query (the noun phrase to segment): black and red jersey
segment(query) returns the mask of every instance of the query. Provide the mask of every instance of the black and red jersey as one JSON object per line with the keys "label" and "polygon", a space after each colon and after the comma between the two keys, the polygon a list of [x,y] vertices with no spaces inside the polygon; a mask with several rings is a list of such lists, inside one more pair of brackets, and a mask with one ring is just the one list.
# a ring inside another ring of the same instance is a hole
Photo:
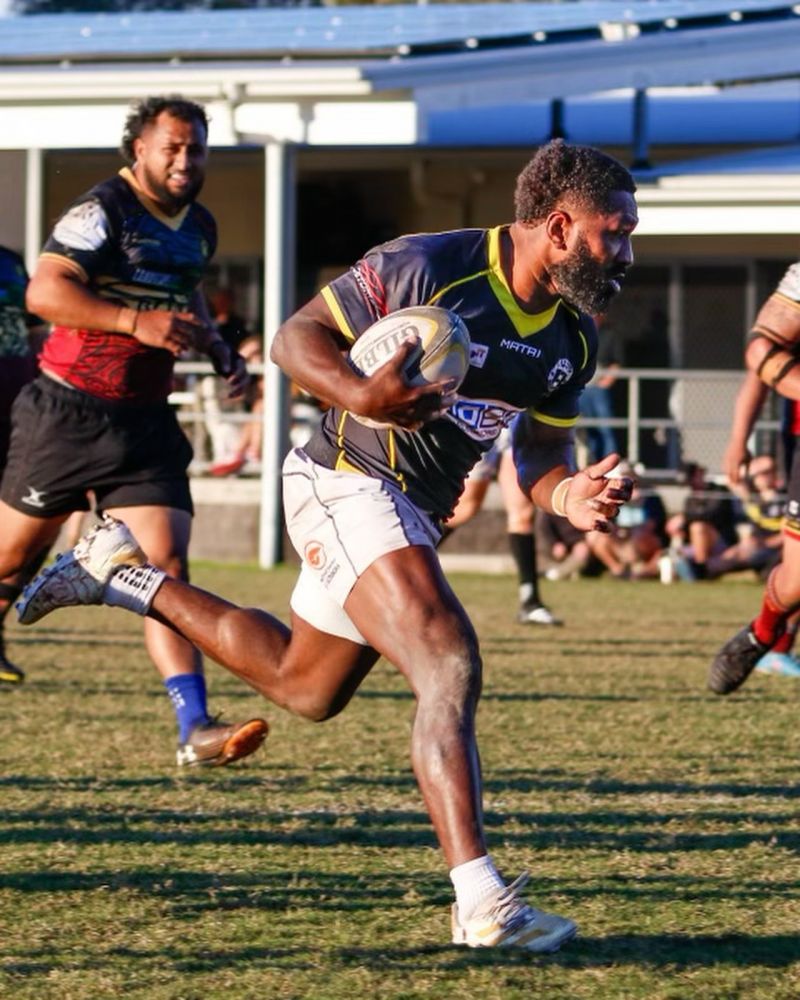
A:
{"label": "black and red jersey", "polygon": [[[185,312],[217,245],[216,225],[210,213],[198,203],[191,203],[174,216],[167,216],[140,188],[132,171],[125,167],[118,175],[96,186],[72,204],[58,220],[43,249],[42,256],[66,259],[97,296],[139,311],[157,309]],[[93,329],[76,329],[55,325],[39,359],[41,368],[83,391],[104,399],[146,402],[165,399],[170,390],[174,358],[169,351],[144,345],[129,335]]]}
{"label": "black and red jersey", "polygon": [[560,300],[541,314],[523,312],[512,293],[500,263],[501,227],[405,236],[369,251],[361,261],[321,291],[343,335],[352,342],[381,316],[401,308],[416,305],[435,305],[455,311],[465,322],[471,338],[470,366],[455,403],[443,417],[414,432],[369,429],[340,408],[330,410],[305,449],[313,459],[331,468],[350,469],[391,481],[402,488],[420,508],[440,519],[451,513],[470,468],[518,413],[527,412],[536,420],[567,428],[577,423],[580,392],[594,374],[598,335],[592,319]]}

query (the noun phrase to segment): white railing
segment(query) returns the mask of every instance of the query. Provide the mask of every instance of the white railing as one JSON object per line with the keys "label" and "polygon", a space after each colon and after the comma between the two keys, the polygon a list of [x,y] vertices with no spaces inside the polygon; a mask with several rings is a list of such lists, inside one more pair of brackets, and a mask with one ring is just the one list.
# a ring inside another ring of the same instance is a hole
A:
{"label": "white railing", "polygon": [[[735,397],[743,376],[741,371],[656,368],[623,368],[600,371],[627,383],[624,411],[609,419],[582,418],[579,426],[583,429],[605,424],[616,433],[619,448],[633,464],[642,460],[645,434],[656,435],[666,455],[662,468],[652,470],[665,472],[678,468],[684,459],[700,461],[714,471],[718,471],[731,423]],[[196,458],[193,471],[202,475],[209,463],[203,457],[208,413],[199,390],[201,377],[214,373],[209,363],[197,361],[176,363],[176,375],[187,382],[186,387],[171,394],[170,401],[180,406],[179,417],[195,446]],[[242,424],[253,419],[252,414],[237,410],[223,411],[213,414],[217,421]],[[773,435],[779,430],[779,422],[766,415],[757,424],[757,433]],[[648,397],[654,385],[659,385],[659,415],[645,415],[652,407]],[[252,374],[263,374],[265,365],[250,365]]]}

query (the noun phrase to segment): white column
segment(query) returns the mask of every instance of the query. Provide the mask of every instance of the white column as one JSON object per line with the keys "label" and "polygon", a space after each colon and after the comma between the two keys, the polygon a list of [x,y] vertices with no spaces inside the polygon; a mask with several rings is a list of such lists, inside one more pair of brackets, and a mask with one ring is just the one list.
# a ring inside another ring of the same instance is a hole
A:
{"label": "white column", "polygon": [[26,268],[31,275],[37,263],[41,248],[43,233],[42,227],[43,217],[43,150],[36,148],[29,148],[26,155],[25,202],[25,241],[24,252]]}
{"label": "white column", "polygon": [[264,316],[265,369],[264,374],[264,423],[262,465],[259,559],[260,565],[267,569],[282,560],[283,522],[281,496],[281,465],[289,446],[288,425],[288,383],[282,372],[268,360],[269,350],[278,327],[293,309],[295,248],[295,178],[293,149],[284,142],[269,139],[265,144],[265,181]]}

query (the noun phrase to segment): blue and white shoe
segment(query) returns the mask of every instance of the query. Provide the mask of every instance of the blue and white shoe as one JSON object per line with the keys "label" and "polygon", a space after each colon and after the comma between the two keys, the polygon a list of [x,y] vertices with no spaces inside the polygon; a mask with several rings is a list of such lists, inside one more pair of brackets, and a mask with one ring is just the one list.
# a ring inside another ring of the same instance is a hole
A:
{"label": "blue and white shoe", "polygon": [[800,678],[800,660],[788,653],[770,651],[760,658],[756,665],[755,669],[761,673],[791,677]]}
{"label": "blue and white shoe", "polygon": [[106,514],[101,522],[89,531],[71,550],[59,555],[54,564],[44,570],[26,586],[16,607],[20,623],[26,625],[37,621],[57,608],[79,605],[101,604],[106,583],[115,572],[124,566],[143,566],[146,561],[145,555],[126,525]]}

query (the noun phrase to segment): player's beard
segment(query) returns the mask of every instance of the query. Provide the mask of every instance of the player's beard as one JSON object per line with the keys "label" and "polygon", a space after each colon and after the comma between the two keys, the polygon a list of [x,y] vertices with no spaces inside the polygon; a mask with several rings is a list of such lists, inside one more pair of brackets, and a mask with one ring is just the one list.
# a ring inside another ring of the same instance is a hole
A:
{"label": "player's beard", "polygon": [[560,264],[551,265],[550,273],[562,298],[583,312],[593,315],[604,312],[609,303],[621,290],[619,283],[625,271],[617,265],[612,272],[594,259],[585,237],[579,235],[576,247],[572,254]]}
{"label": "player's beard", "polygon": [[148,189],[154,193],[159,204],[168,207],[175,213],[196,199],[202,188],[204,179],[202,174],[192,176],[188,185],[180,195],[174,194],[168,187],[149,171],[145,163],[140,163],[141,177]]}

